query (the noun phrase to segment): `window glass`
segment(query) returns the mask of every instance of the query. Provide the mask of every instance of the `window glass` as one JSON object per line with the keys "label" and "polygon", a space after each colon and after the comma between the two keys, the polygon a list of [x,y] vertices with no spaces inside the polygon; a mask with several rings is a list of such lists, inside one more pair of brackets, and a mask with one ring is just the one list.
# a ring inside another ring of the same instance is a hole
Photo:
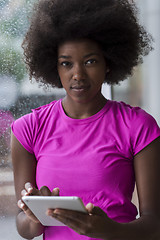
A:
{"label": "window glass", "polygon": [[[23,115],[30,112],[31,109],[50,102],[56,99],[64,96],[64,91],[55,89],[53,90],[39,88],[38,84],[29,82],[29,78],[23,61],[23,54],[21,46],[23,38],[29,24],[29,17],[31,13],[32,7],[35,1],[33,0],[0,0],[0,222],[1,234],[0,238],[7,240],[15,239],[17,240],[23,238],[18,235],[15,224],[15,215],[17,210],[14,187],[13,178],[10,149],[10,126],[13,121]],[[41,237],[36,239],[42,239]]]}

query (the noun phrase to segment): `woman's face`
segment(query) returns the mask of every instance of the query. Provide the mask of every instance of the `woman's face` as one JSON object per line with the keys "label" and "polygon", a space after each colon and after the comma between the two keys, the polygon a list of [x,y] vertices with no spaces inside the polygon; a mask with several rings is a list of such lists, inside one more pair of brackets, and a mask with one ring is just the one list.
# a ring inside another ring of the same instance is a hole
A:
{"label": "woman's face", "polygon": [[84,39],[83,40],[69,41],[65,42],[59,46],[58,51],[58,72],[63,86],[66,91],[68,97],[73,101],[86,103],[94,98],[101,97],[101,86],[104,81],[107,69],[106,63],[103,55],[102,51],[97,43],[93,41]]}

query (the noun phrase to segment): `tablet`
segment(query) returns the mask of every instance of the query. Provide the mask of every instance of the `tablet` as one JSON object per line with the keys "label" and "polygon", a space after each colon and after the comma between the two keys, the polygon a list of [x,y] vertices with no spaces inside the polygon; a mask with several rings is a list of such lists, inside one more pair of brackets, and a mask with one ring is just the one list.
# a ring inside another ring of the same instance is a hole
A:
{"label": "tablet", "polygon": [[75,197],[67,196],[66,197],[60,196],[23,196],[22,199],[24,202],[25,203],[44,226],[67,226],[62,223],[54,218],[50,216],[47,216],[46,213],[47,209],[51,208],[52,209],[60,208],[65,209],[74,210],[82,212],[87,213],[87,211],[82,201],[79,197]]}

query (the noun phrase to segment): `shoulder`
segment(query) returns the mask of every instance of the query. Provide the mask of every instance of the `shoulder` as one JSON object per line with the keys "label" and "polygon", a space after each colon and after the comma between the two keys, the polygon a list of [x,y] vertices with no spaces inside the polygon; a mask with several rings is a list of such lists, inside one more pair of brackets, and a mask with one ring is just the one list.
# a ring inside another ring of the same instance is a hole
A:
{"label": "shoulder", "polygon": [[51,113],[53,109],[56,109],[54,108],[58,105],[57,104],[60,100],[57,101],[56,99],[55,101],[53,101],[45,105],[39,107],[35,109],[32,109],[32,114],[39,118],[42,118]]}
{"label": "shoulder", "polygon": [[129,127],[130,125],[130,131],[133,132],[138,132],[138,130],[143,128],[144,130],[146,129],[150,129],[152,132],[154,129],[159,132],[160,130],[158,125],[156,121],[152,115],[146,112],[146,111],[139,107],[134,107],[130,105],[123,102],[111,101],[111,106],[110,108],[113,113],[114,116],[116,116],[117,121],[121,122],[125,122]]}
{"label": "shoulder", "polygon": [[43,105],[35,109],[32,109],[32,112],[25,115],[24,115],[16,120],[14,121],[13,125],[16,124],[16,125],[19,124],[17,125],[25,124],[32,125],[37,123],[37,125],[39,121],[43,119],[49,114],[50,114],[50,113],[58,101],[56,101],[56,100],[52,102],[45,105]]}
{"label": "shoulder", "polygon": [[124,117],[125,117],[131,121],[139,121],[137,120],[144,121],[155,121],[153,117],[148,113],[146,111],[139,107],[134,107],[121,101],[122,102],[114,101],[110,101],[111,107],[111,112],[112,110],[114,114],[123,116]]}
{"label": "shoulder", "polygon": [[126,103],[121,101],[117,101],[109,100],[110,108],[111,112],[112,110],[114,114],[118,114],[125,115],[129,117],[133,116],[132,115],[132,112],[135,111],[136,111],[141,108],[137,107],[132,107],[131,105],[127,104]]}
{"label": "shoulder", "polygon": [[43,123],[48,115],[52,113],[50,112],[53,112],[54,107],[58,101],[54,101],[50,103],[39,107],[35,109],[32,109],[32,112],[22,116],[14,121],[11,126],[13,132],[16,131],[20,131],[21,129],[26,130],[26,129],[30,129],[30,131],[35,131],[39,126],[41,122]]}
{"label": "shoulder", "polygon": [[110,101],[110,111],[112,118],[112,124],[113,126],[113,123],[116,130],[116,133],[118,128],[118,133],[122,136],[124,141],[124,136],[127,137],[129,143],[131,144],[132,148],[134,154],[138,153],[141,150],[155,139],[160,136],[160,129],[155,119],[148,113],[144,110],[139,107],[133,107],[123,102]]}
{"label": "shoulder", "polygon": [[11,126],[13,134],[18,140],[29,152],[33,153],[33,149],[37,138],[38,137],[38,133],[42,131],[43,128],[44,130],[44,125],[47,126],[48,126],[48,121],[47,123],[46,119],[51,119],[51,117],[53,114],[55,106],[58,101],[54,101],[46,105],[44,105],[35,109],[32,109],[32,112],[21,117],[14,121]]}

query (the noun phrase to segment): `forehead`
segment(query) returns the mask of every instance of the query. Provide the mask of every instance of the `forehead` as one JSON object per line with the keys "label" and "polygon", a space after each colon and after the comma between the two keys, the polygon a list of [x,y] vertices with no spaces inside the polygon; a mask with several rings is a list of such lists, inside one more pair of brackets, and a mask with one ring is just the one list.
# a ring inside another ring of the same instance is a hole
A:
{"label": "forehead", "polygon": [[98,53],[98,54],[102,53],[101,49],[97,43],[91,40],[87,39],[82,39],[80,40],[72,40],[64,42],[63,43],[59,45],[58,50],[58,56],[61,55],[70,55],[79,54],[84,55],[90,53]]}

